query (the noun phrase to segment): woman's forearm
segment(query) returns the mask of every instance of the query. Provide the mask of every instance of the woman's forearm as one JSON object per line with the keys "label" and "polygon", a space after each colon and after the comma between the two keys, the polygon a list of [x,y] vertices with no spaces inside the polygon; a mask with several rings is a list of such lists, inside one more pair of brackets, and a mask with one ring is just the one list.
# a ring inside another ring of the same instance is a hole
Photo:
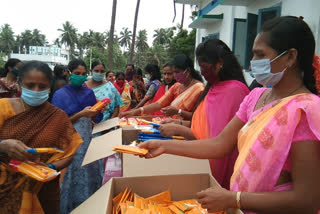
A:
{"label": "woman's forearm", "polygon": [[185,119],[183,120],[191,120],[192,118],[192,112],[190,112],[182,110],[181,113],[181,117]]}
{"label": "woman's forearm", "polygon": [[76,121],[82,117],[83,117],[83,115],[81,111],[71,116],[70,119],[72,123],[76,122]]}
{"label": "woman's forearm", "polygon": [[120,111],[120,107],[118,105],[116,108],[115,106],[113,113],[110,118],[113,118],[118,117]]}
{"label": "woman's forearm", "polygon": [[195,136],[193,134],[191,129],[187,127],[182,125],[178,125],[176,129],[176,133],[178,133],[175,135],[183,136],[185,139],[190,140],[196,140]]}
{"label": "woman's forearm", "polygon": [[150,99],[148,97],[144,97],[140,102],[135,108],[139,108],[145,105],[145,103],[147,103]]}
{"label": "woman's forearm", "polygon": [[215,159],[222,158],[228,155],[233,151],[234,147],[236,144],[236,142],[231,145],[227,143],[219,142],[216,137],[215,139],[196,140],[190,141],[172,140],[174,141],[163,141],[162,140],[161,145],[164,149],[164,153],[182,156],[193,158],[202,159]]}
{"label": "woman's forearm", "polygon": [[157,103],[153,103],[151,104],[150,104],[146,106],[142,107],[144,108],[144,113],[147,114],[151,114],[155,112],[160,110],[161,109],[161,105]]}
{"label": "woman's forearm", "polygon": [[300,213],[309,214],[314,214],[318,210],[313,210],[312,205],[312,198],[310,198],[310,201],[306,200],[305,197],[308,197],[308,194],[300,194],[293,191],[283,191],[279,192],[254,193],[249,193],[243,192],[241,195],[241,209],[259,213],[270,214],[302,214]]}
{"label": "woman's forearm", "polygon": [[58,161],[56,161],[52,163],[56,168],[57,171],[59,171],[65,168],[72,162],[73,158],[72,156]]}

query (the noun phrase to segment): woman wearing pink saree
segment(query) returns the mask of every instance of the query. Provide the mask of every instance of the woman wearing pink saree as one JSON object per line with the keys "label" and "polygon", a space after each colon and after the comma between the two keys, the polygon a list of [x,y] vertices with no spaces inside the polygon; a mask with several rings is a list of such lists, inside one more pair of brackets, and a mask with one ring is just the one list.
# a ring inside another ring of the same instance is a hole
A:
{"label": "woman wearing pink saree", "polygon": [[[239,150],[239,155],[236,162],[230,184],[230,191],[220,187],[214,187],[197,193],[200,204],[210,212],[222,211],[231,208],[240,208],[248,213],[320,213],[320,171],[319,167],[320,159],[320,114],[319,110],[320,98],[316,96],[317,92],[314,75],[319,73],[319,61],[314,61],[315,41],[309,26],[300,18],[290,16],[274,18],[264,23],[254,42],[251,66],[253,74],[259,83],[266,86],[272,85],[272,89],[255,89],[243,101],[236,115],[220,134],[216,138],[212,139],[185,142],[181,141],[150,141],[143,143],[140,147],[149,149],[147,159],[165,153],[197,158],[222,158],[231,152],[236,145]],[[313,64],[317,65],[314,70]]]}
{"label": "woman wearing pink saree", "polygon": [[[235,115],[239,107],[245,96],[249,94],[249,90],[245,82],[241,67],[235,56],[224,42],[218,39],[211,39],[199,44],[196,50],[196,57],[202,74],[207,82],[206,88],[199,98],[195,107],[191,121],[183,120],[185,121],[169,119],[164,121],[159,129],[160,133],[164,136],[168,136],[179,135],[184,137],[189,140],[214,138],[219,134]],[[234,149],[232,153],[226,157],[214,160],[209,160],[212,174],[222,187],[229,189],[231,176],[233,172],[234,163],[238,155],[238,150]]]}

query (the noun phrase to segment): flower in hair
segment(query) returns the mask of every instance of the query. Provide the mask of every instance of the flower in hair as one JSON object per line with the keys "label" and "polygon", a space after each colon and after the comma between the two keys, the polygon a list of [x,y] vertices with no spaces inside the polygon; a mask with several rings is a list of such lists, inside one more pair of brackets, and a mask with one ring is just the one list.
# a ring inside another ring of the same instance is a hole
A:
{"label": "flower in hair", "polygon": [[320,57],[318,55],[314,54],[313,65],[312,63],[314,70],[314,75],[313,75],[315,79],[316,87],[318,94],[319,96],[320,94]]}

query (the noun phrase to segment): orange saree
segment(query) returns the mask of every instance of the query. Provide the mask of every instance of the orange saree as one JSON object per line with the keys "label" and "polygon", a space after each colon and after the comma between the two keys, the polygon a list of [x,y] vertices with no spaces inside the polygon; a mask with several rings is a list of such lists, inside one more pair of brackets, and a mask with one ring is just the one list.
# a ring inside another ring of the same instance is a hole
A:
{"label": "orange saree", "polygon": [[[65,113],[47,102],[38,107],[32,108],[16,115],[8,99],[0,99],[0,140],[11,139],[16,139],[21,141],[30,147],[56,147],[64,150],[66,152],[59,154],[45,154],[40,156],[40,161],[44,163],[50,163],[67,158],[73,155],[82,142],[82,140],[78,134],[74,129],[68,117]],[[59,177],[47,183],[40,183],[20,173],[13,171],[5,162],[0,162],[0,213],[5,214],[19,213],[23,214],[36,213],[59,213]]]}

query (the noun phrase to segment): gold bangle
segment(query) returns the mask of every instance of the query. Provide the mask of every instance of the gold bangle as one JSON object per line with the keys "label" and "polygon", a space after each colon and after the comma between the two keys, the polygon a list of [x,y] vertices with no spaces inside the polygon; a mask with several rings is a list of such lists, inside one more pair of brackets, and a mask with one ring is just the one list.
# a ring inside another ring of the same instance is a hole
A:
{"label": "gold bangle", "polygon": [[142,107],[140,107],[140,114],[143,114],[144,112],[144,108]]}
{"label": "gold bangle", "polygon": [[240,204],[241,196],[241,192],[237,192],[236,196],[237,208],[240,209],[241,207],[241,202]]}

